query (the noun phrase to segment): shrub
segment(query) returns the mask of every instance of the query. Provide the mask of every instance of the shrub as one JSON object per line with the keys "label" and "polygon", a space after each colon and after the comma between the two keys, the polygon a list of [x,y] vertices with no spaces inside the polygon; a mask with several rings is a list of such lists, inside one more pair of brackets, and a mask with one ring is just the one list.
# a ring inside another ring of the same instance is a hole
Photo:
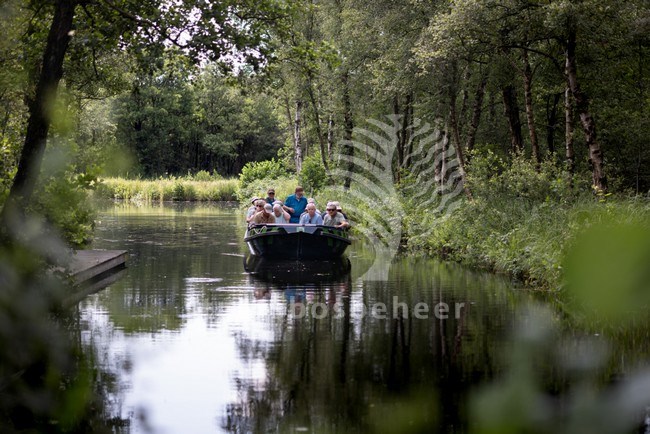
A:
{"label": "shrub", "polygon": [[288,195],[293,194],[298,183],[297,179],[289,176],[284,176],[284,177],[273,179],[265,178],[256,180],[250,183],[244,188],[240,185],[237,191],[237,197],[240,203],[248,206],[251,198],[256,196],[259,197],[266,197],[266,192],[270,187],[274,188],[276,193],[275,196],[278,200],[284,201]]}
{"label": "shrub", "polygon": [[206,170],[202,170],[198,172],[193,176],[193,180],[198,181],[208,181],[212,180],[212,177],[209,172],[205,171]]}
{"label": "shrub", "polygon": [[256,180],[269,179],[277,179],[287,177],[288,174],[281,161],[272,159],[267,161],[251,162],[247,163],[242,169],[239,179],[240,185],[240,189],[247,189],[249,184]]}
{"label": "shrub", "polygon": [[76,175],[67,171],[55,174],[39,182],[33,203],[30,207],[31,211],[43,216],[48,223],[57,230],[58,234],[70,245],[78,246],[88,243],[93,237],[95,212],[88,198],[88,190],[94,187],[96,183],[93,176],[84,174]]}
{"label": "shrub", "polygon": [[327,175],[324,167],[321,161],[320,153],[317,153],[308,157],[303,161],[302,170],[299,175],[299,181],[309,196],[315,195],[320,190],[327,180]]}

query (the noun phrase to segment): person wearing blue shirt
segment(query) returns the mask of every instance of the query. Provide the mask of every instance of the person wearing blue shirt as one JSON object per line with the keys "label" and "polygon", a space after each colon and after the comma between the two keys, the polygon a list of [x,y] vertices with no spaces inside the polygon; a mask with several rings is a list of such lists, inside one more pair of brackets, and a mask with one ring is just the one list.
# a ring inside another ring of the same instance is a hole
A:
{"label": "person wearing blue shirt", "polygon": [[304,192],[303,187],[297,186],[295,190],[295,194],[287,197],[284,204],[284,208],[290,215],[290,223],[299,223],[301,214],[304,212],[307,206],[307,200],[304,196]]}
{"label": "person wearing blue shirt", "polygon": [[320,215],[316,214],[316,207],[313,203],[309,203],[306,208],[306,212],[300,217],[299,224],[306,224],[323,225],[323,220]]}

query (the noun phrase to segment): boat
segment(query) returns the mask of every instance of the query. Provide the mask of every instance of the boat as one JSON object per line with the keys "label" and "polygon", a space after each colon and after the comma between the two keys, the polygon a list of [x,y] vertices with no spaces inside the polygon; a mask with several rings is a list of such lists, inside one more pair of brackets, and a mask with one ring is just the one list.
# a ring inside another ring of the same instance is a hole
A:
{"label": "boat", "polygon": [[331,259],[340,257],[351,243],[350,239],[346,230],[329,226],[317,225],[277,224],[258,224],[249,226],[244,238],[252,255],[276,259]]}

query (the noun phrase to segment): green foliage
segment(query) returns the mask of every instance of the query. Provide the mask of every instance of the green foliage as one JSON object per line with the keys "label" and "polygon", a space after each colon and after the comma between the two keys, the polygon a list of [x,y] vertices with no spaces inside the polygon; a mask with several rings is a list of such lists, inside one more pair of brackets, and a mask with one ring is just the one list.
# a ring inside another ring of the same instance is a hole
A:
{"label": "green foliage", "polygon": [[237,179],[196,180],[196,177],[178,177],[160,178],[156,180],[151,180],[115,178],[103,178],[98,185],[95,193],[98,198],[109,199],[119,199],[137,202],[170,201],[231,201],[236,200],[236,192],[238,184]]}
{"label": "green foliage", "polygon": [[168,49],[165,53],[165,64],[148,72],[139,72],[133,84],[134,89],[130,94],[120,96],[116,101],[116,121],[118,142],[136,155],[141,173],[146,176],[178,175],[201,170],[216,172],[231,176],[237,174],[246,162],[273,158],[282,141],[278,118],[273,108],[271,99],[263,93],[250,89],[245,93],[242,87],[226,79],[213,65],[200,69],[191,67],[184,63],[178,53]]}
{"label": "green foliage", "polygon": [[43,217],[69,245],[80,246],[86,244],[92,240],[94,227],[95,211],[89,200],[89,190],[94,188],[96,177],[91,174],[76,174],[69,171],[61,174],[57,174],[41,181],[41,185],[36,194],[34,202],[31,207],[32,212]]}
{"label": "green foliage", "polygon": [[4,203],[11,187],[12,182],[16,172],[18,155],[17,147],[10,144],[7,138],[2,138],[0,144],[0,204]]}
{"label": "green foliage", "polygon": [[322,163],[320,153],[316,153],[304,159],[302,166],[302,169],[299,175],[299,181],[309,196],[313,196],[319,190],[324,186],[327,180],[327,175]]}
{"label": "green foliage", "polygon": [[591,194],[576,194],[577,187],[571,188],[569,180],[560,168],[550,163],[543,163],[541,172],[535,172],[533,164],[519,157],[509,164],[491,153],[481,156],[476,154],[472,160],[469,177],[474,195],[474,201],[464,200],[458,209],[443,215],[434,215],[414,204],[408,207],[405,226],[410,251],[423,251],[467,264],[513,275],[530,284],[556,289],[562,285],[564,255],[574,239],[584,228],[598,222],[607,214],[622,221],[633,215],[640,219],[650,219],[648,204],[609,197],[604,202],[595,200]]}
{"label": "green foliage", "polygon": [[565,272],[565,286],[568,292],[568,299],[572,314],[602,323],[610,322],[622,326],[629,326],[638,320],[647,318],[645,309],[650,303],[650,271],[647,266],[650,261],[650,221],[647,207],[645,213],[635,212],[622,214],[619,209],[611,207],[602,214],[601,219],[586,230],[576,239],[564,262]]}
{"label": "green foliage", "polygon": [[239,188],[244,191],[249,189],[249,185],[255,181],[265,179],[277,179],[287,177],[288,174],[282,162],[273,158],[265,161],[251,162],[247,163],[242,169],[239,178]]}
{"label": "green foliage", "polygon": [[298,180],[293,177],[287,176],[282,176],[274,178],[267,178],[255,179],[243,186],[240,181],[237,191],[237,197],[240,202],[240,204],[248,206],[250,203],[251,198],[256,197],[265,198],[268,188],[274,188],[276,193],[275,195],[278,200],[284,201],[287,197],[295,192],[295,188],[298,184]]}

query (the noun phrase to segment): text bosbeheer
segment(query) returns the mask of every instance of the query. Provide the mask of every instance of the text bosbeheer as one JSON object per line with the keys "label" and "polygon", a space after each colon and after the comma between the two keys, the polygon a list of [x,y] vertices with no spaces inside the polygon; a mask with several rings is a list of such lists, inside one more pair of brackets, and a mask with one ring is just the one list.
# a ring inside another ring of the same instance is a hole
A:
{"label": "text bosbeheer", "polygon": [[[425,320],[431,317],[442,320],[452,318],[459,319],[466,304],[457,302],[450,305],[444,302],[439,302],[431,307],[428,303],[422,302],[418,302],[411,309],[406,302],[399,301],[398,297],[394,296],[390,306],[382,302],[376,302],[367,306],[363,303],[361,313],[361,317],[368,315],[376,319],[390,319],[407,318],[411,317]],[[313,319],[322,319],[332,314],[335,318],[340,318],[344,316],[343,305],[339,302],[332,304],[328,304],[321,302],[307,303],[292,301],[293,311],[294,318],[303,318],[309,314]]]}

